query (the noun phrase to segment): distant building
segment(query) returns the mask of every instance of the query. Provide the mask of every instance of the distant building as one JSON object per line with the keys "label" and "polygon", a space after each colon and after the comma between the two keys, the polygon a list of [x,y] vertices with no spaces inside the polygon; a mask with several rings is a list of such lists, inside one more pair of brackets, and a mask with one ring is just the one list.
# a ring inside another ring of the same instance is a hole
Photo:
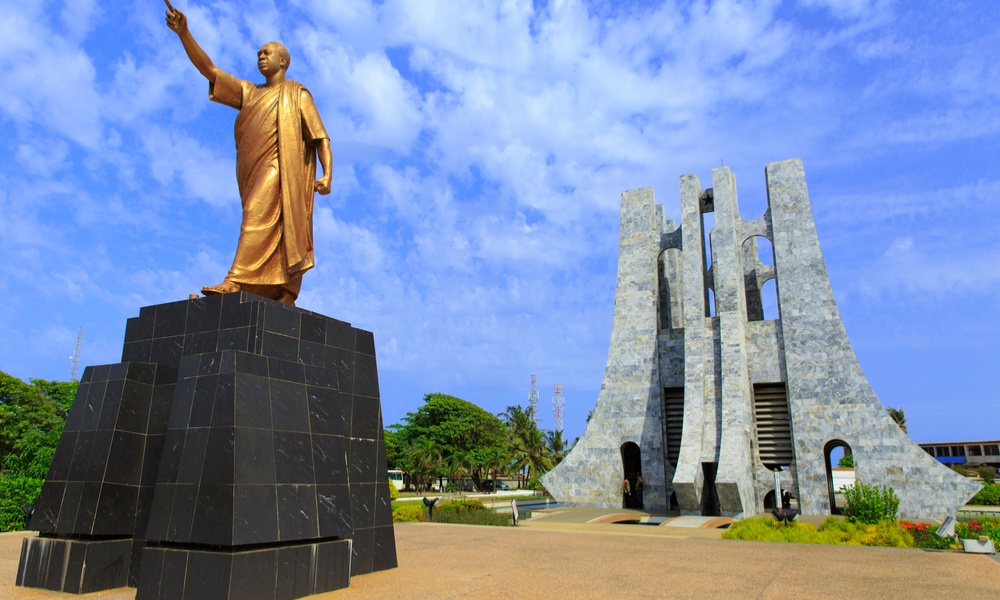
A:
{"label": "distant building", "polygon": [[922,449],[942,463],[948,465],[964,465],[975,466],[986,464],[996,467],[1000,467],[1000,439],[991,441],[969,441],[924,443],[918,444]]}

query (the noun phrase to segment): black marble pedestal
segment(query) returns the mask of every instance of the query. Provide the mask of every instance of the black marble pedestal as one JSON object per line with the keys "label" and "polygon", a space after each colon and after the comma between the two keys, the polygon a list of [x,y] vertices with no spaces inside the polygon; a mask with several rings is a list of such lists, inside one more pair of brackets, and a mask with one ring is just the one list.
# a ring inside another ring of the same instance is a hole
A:
{"label": "black marble pedestal", "polygon": [[127,324],[122,364],[87,368],[32,521],[41,536],[24,540],[17,584],[78,593],[131,585],[139,587],[137,598],[296,598],[347,586],[350,575],[396,567],[373,335],[346,323],[244,293],[146,307]]}

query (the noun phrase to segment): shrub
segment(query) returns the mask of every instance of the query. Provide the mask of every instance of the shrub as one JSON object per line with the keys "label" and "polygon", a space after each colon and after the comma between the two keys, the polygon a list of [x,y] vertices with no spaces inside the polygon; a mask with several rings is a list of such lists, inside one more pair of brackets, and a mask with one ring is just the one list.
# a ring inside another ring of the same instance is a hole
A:
{"label": "shrub", "polygon": [[18,475],[1,475],[0,480],[0,531],[16,531],[24,529],[24,516],[23,507],[27,504],[35,504],[42,487],[43,479]]}
{"label": "shrub", "polygon": [[917,548],[929,548],[939,550],[946,550],[959,547],[957,543],[949,537],[945,538],[934,535],[940,526],[927,523],[913,523],[909,521],[900,521],[899,526],[908,531],[913,538],[913,545]]}
{"label": "shrub", "polygon": [[946,538],[935,535],[939,525],[936,524],[914,523],[906,521],[898,524],[909,532],[914,539],[914,546],[918,548],[937,549],[952,549],[958,547],[957,543],[950,538]]}
{"label": "shrub", "polygon": [[465,498],[448,501],[442,504],[436,509],[436,515],[443,512],[462,513],[489,511],[480,500],[472,498]]}
{"label": "shrub", "polygon": [[817,528],[811,524],[798,522],[782,523],[769,517],[758,519],[747,519],[736,522],[722,535],[723,539],[733,539],[778,542],[809,543],[837,545],[857,545],[891,547],[914,547],[914,539],[911,533],[897,523],[885,521],[877,524],[854,523],[830,517]]}
{"label": "shrub", "polygon": [[956,524],[955,532],[959,539],[976,539],[984,535],[993,541],[995,545],[1000,545],[1000,522],[996,519],[987,517],[966,522],[960,522]]}
{"label": "shrub", "polygon": [[486,507],[478,499],[461,499],[445,503],[435,510],[434,517],[435,522],[478,525],[505,526],[512,525],[512,516],[498,513]]}
{"label": "shrub", "polygon": [[388,480],[389,486],[389,491],[390,501],[396,501],[399,497],[399,492],[394,484],[391,479]]}
{"label": "shrub", "polygon": [[892,488],[888,486],[871,486],[859,481],[845,487],[843,491],[846,503],[844,514],[849,521],[867,524],[875,524],[885,521],[895,521],[898,515],[899,499]]}
{"label": "shrub", "polygon": [[995,480],[997,476],[997,472],[995,468],[991,466],[983,464],[978,467],[977,472],[982,480],[987,483],[991,483]]}
{"label": "shrub", "polygon": [[777,542],[820,543],[816,527],[809,523],[791,522],[785,523],[769,518],[760,518],[756,519],[744,519],[733,523],[722,535],[724,539]]}
{"label": "shrub", "polygon": [[462,512],[460,511],[435,511],[434,522],[474,525],[499,526],[510,526],[513,524],[511,515],[499,513],[492,510],[487,509],[483,511]]}
{"label": "shrub", "polygon": [[820,526],[819,531],[822,537],[831,540],[825,543],[845,545],[853,545],[906,548],[914,546],[914,540],[911,533],[895,522],[886,520],[873,524],[835,519],[830,517]]}
{"label": "shrub", "polygon": [[393,518],[393,522],[399,523],[406,522],[419,522],[424,520],[424,511],[423,507],[415,503],[410,503],[395,507],[392,514]]}
{"label": "shrub", "polygon": [[969,471],[960,465],[950,465],[950,468],[958,474],[966,477],[970,475]]}
{"label": "shrub", "polygon": [[1000,484],[994,484],[987,484],[967,503],[972,505],[989,506],[1000,506]]}

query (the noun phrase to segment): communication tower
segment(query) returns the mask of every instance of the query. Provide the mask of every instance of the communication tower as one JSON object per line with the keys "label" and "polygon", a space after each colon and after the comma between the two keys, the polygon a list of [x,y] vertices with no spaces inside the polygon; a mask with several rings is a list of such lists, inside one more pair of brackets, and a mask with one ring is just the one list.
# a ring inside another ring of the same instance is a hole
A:
{"label": "communication tower", "polygon": [[531,376],[531,385],[528,398],[528,405],[529,403],[528,411],[532,421],[536,426],[539,422],[538,413],[538,401],[539,397],[536,385],[536,377],[533,373]]}
{"label": "communication tower", "polygon": [[82,324],[78,329],[78,333],[74,353],[70,358],[71,360],[71,369],[70,380],[76,380],[77,376],[82,339]]}
{"label": "communication tower", "polygon": [[565,401],[561,384],[555,384],[554,389],[554,394],[552,398],[552,402],[554,418],[554,427],[555,431],[563,431],[563,412]]}

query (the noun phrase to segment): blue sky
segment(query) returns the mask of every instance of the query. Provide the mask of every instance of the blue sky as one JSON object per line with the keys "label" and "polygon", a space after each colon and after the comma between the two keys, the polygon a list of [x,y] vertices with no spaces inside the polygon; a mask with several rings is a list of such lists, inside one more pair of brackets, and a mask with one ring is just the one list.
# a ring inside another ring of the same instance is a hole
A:
{"label": "blue sky", "polygon": [[[316,198],[316,268],[306,276],[299,305],[376,332],[384,419],[393,424],[434,390],[460,396],[496,412],[527,400],[530,375],[537,374],[543,427],[552,427],[552,385],[564,385],[567,437],[579,436],[600,388],[610,334],[616,273],[619,193],[651,186],[670,217],[678,217],[678,176],[695,171],[708,186],[712,168],[724,164],[736,173],[743,216],[752,220],[764,212],[764,164],[801,156],[805,165],[818,231],[839,308],[863,368],[884,404],[903,407],[916,441],[1000,438],[996,369],[1000,368],[1000,151],[1000,2],[839,0],[681,2],[367,1],[177,0],[194,34],[220,68],[256,81],[255,49],[272,38],[283,41],[293,54],[289,76],[310,88],[331,136],[335,161],[333,194]],[[206,82],[189,63],[158,1],[0,1],[0,47],[7,58],[0,101],[0,330],[0,369],[20,377],[67,378],[78,326],[84,326],[81,365],[118,362],[125,322],[144,305],[175,301],[221,280],[232,259],[240,218],[232,136],[234,110],[208,101]]]}

